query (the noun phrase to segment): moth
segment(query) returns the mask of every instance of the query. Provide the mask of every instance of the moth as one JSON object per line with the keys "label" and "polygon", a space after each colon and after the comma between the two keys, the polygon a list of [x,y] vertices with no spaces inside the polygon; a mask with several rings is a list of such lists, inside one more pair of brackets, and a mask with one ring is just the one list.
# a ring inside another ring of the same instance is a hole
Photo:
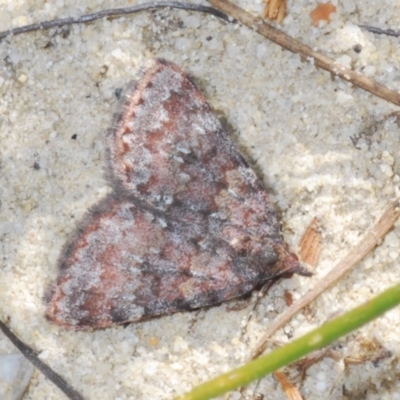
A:
{"label": "moth", "polygon": [[46,317],[54,323],[77,330],[88,330],[108,327],[162,315],[214,305],[244,295],[273,278],[288,274],[310,275],[283,240],[276,212],[262,183],[236,148],[212,111],[205,98],[189,77],[176,65],[160,58],[146,64],[135,82],[130,84],[106,135],[106,177],[113,191],[89,211],[63,248],[59,260],[59,274],[48,298]]}

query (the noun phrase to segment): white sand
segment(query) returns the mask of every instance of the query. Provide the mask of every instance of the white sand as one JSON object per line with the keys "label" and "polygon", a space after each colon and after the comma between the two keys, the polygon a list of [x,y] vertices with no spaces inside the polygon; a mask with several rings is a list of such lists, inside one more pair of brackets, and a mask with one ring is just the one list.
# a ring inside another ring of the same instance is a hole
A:
{"label": "white sand", "polygon": [[[175,10],[141,13],[133,16],[72,27],[65,39],[54,30],[20,35],[0,43],[0,318],[11,317],[11,329],[40,353],[40,357],[76,387],[88,399],[168,399],[219,373],[241,364],[264,330],[285,307],[282,294],[288,288],[297,299],[310,288],[356,243],[400,190],[400,128],[394,118],[386,119],[397,107],[337,79],[243,27],[225,24],[210,16]],[[229,312],[226,305],[193,313],[184,313],[93,333],[72,333],[45,321],[43,293],[56,276],[56,260],[65,239],[88,208],[109,190],[102,175],[103,137],[116,104],[115,89],[125,87],[132,78],[132,65],[154,56],[168,58],[193,75],[213,107],[228,121],[234,139],[255,165],[281,212],[285,238],[294,247],[312,218],[317,215],[323,227],[323,250],[315,276],[311,279],[296,277],[276,285],[258,308],[243,339],[240,329],[251,307]],[[290,12],[282,27],[285,32],[364,73],[395,90],[400,90],[399,39],[366,33],[354,25],[359,23],[396,28],[400,27],[400,1],[345,1],[333,23],[319,29],[311,27],[309,12],[316,6],[314,1],[298,0],[289,2]],[[363,355],[362,343],[376,342],[393,354],[376,365],[368,361],[346,368],[341,360],[324,359],[310,369],[301,387],[305,399],[400,399],[399,360],[400,309],[395,310],[345,339],[336,348],[341,358]],[[380,247],[339,284],[312,304],[310,322],[301,314],[274,337],[284,342],[307,332],[337,314],[355,307],[400,279],[399,257],[400,229],[394,229]],[[111,2],[90,0],[38,2],[31,0],[0,1],[0,29],[109,8]],[[25,399],[63,399],[58,389],[36,370]],[[256,389],[270,400],[286,398],[273,377],[264,378]],[[263,8],[260,0],[238,3],[250,11],[259,12]],[[15,352],[9,341],[0,335],[0,353]],[[362,44],[361,54],[352,51],[355,44]],[[114,8],[134,2],[113,2]]]}

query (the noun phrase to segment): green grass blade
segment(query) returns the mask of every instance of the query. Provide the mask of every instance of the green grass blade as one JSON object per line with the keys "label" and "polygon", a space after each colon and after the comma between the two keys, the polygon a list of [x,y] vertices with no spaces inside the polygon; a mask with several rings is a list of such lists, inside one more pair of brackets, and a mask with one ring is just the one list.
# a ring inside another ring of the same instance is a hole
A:
{"label": "green grass blade", "polygon": [[244,386],[293,362],[316,350],[328,345],[343,336],[371,321],[397,305],[400,304],[400,284],[395,286],[386,290],[381,294],[364,304],[324,324],[320,327],[282,347],[272,351],[268,354],[253,361],[239,368],[233,370],[196,387],[188,393],[175,399],[177,400],[202,400],[211,399],[241,386]]}

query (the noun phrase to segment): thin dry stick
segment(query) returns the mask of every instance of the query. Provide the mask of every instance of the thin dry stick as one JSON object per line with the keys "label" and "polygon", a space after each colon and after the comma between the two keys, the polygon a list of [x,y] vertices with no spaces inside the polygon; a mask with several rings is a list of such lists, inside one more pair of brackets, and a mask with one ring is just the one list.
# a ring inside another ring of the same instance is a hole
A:
{"label": "thin dry stick", "polygon": [[398,30],[391,29],[387,28],[382,28],[365,25],[358,25],[359,27],[368,31],[376,34],[380,34],[389,36],[398,37],[400,36],[400,31]]}
{"label": "thin dry stick", "polygon": [[279,382],[288,399],[291,400],[303,400],[303,397],[302,397],[300,392],[296,386],[287,378],[286,374],[280,371],[276,371],[273,375]]}
{"label": "thin dry stick", "polygon": [[321,279],[317,286],[295,303],[277,318],[261,339],[256,347],[253,351],[251,357],[253,359],[261,355],[265,349],[269,337],[278,329],[290,320],[295,314],[325,291],[328,287],[333,285],[338,281],[346,274],[372,250],[376,247],[392,227],[400,215],[399,201],[395,201],[387,207],[383,214],[376,224],[372,227],[366,235],[325,277]]}
{"label": "thin dry stick", "polygon": [[316,66],[326,70],[339,77],[361,88],[374,94],[379,97],[400,106],[400,94],[384,86],[337,63],[328,57],[319,53],[268,24],[258,17],[256,17],[237,6],[227,0],[208,0],[210,4],[252,29],[284,48],[292,52],[297,53],[306,59],[312,60]]}
{"label": "thin dry stick", "polygon": [[84,398],[73,388],[59,375],[49,367],[49,366],[39,359],[35,352],[28,346],[24,343],[9,329],[7,325],[0,321],[0,329],[26,358],[37,368],[51,381],[71,400],[84,400]]}
{"label": "thin dry stick", "polygon": [[103,10],[93,13],[80,16],[47,21],[15,28],[0,32],[0,40],[5,38],[9,35],[16,35],[29,32],[48,29],[67,25],[87,23],[96,20],[108,17],[119,17],[123,15],[127,15],[140,12],[147,10],[152,10],[162,8],[170,8],[181,9],[211,14],[226,21],[231,22],[227,16],[218,10],[206,6],[194,4],[172,1],[156,1],[130,7],[116,8]]}

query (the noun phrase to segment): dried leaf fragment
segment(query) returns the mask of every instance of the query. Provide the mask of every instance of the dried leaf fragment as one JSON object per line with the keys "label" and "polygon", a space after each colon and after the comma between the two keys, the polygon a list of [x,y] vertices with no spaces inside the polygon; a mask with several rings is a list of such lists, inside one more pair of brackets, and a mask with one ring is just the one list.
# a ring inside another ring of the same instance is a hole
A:
{"label": "dried leaf fragment", "polygon": [[319,257],[321,249],[321,234],[320,230],[319,221],[315,216],[309,225],[300,241],[299,248],[299,254],[301,261],[315,268],[318,262]]}
{"label": "dried leaf fragment", "polygon": [[277,23],[281,23],[283,20],[285,16],[286,12],[286,0],[264,0],[265,4],[264,13],[264,18],[267,18],[272,20],[276,20]]}
{"label": "dried leaf fragment", "polygon": [[285,290],[284,295],[284,299],[287,306],[291,306],[293,303],[293,296],[291,292],[287,290]]}
{"label": "dried leaf fragment", "polygon": [[330,22],[331,21],[330,16],[331,14],[336,12],[336,8],[332,3],[328,2],[329,3],[322,3],[318,4],[316,8],[310,13],[310,17],[312,18],[313,24],[314,26],[318,26],[319,22],[322,21]]}

